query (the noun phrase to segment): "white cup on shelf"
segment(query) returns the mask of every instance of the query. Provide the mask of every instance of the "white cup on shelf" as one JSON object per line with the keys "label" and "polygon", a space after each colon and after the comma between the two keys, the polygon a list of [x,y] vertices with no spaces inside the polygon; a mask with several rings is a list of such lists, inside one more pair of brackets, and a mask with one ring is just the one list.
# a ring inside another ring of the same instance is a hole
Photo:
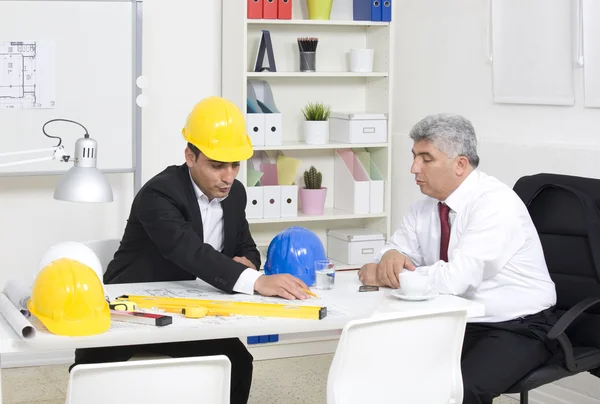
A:
{"label": "white cup on shelf", "polygon": [[373,72],[374,56],[374,49],[360,48],[351,48],[349,54],[350,52],[350,71],[355,72],[368,73]]}

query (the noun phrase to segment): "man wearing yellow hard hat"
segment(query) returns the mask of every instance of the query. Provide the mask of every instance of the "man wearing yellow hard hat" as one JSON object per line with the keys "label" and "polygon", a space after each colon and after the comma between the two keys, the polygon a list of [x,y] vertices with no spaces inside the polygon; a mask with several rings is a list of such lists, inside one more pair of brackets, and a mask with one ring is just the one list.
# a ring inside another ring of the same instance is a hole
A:
{"label": "man wearing yellow hard hat", "polygon": [[[260,267],[260,256],[250,232],[245,215],[246,197],[245,187],[235,178],[239,170],[240,161],[250,159],[253,151],[242,112],[232,103],[220,97],[210,97],[198,102],[189,115],[182,135],[188,143],[185,149],[185,165],[168,167],[147,182],[135,197],[120,246],[104,275],[104,284],[187,280],[200,279],[224,291],[252,294],[256,291],[263,295],[295,299],[307,298],[303,281],[289,275],[261,275],[256,269]],[[143,349],[173,357],[185,357],[226,354],[232,363],[231,403],[247,403],[252,375],[252,356],[238,338],[229,339],[146,345]],[[126,346],[77,350],[75,364],[123,361],[132,357],[138,347]]]}

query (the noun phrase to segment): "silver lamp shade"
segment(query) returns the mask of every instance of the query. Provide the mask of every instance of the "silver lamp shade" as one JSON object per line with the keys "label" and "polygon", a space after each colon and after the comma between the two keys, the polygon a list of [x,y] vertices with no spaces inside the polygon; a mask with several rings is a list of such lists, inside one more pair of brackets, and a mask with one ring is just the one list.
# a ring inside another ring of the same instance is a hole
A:
{"label": "silver lamp shade", "polygon": [[97,150],[97,142],[86,134],[84,138],[81,138],[76,141],[75,150],[74,166],[61,178],[54,192],[54,199],[63,201],[80,202],[113,202],[113,193],[110,185],[102,172],[96,168]]}

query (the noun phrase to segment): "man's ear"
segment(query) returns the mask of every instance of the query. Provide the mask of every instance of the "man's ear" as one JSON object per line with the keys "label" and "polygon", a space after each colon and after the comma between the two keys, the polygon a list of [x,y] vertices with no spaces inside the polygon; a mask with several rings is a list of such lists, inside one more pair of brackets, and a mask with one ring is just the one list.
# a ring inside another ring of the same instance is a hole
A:
{"label": "man's ear", "polygon": [[469,167],[469,163],[468,159],[464,156],[459,156],[456,161],[455,163],[456,171],[457,175],[461,175],[465,173]]}
{"label": "man's ear", "polygon": [[194,154],[187,146],[184,151],[185,161],[186,161],[186,165],[191,168],[194,164],[196,159]]}

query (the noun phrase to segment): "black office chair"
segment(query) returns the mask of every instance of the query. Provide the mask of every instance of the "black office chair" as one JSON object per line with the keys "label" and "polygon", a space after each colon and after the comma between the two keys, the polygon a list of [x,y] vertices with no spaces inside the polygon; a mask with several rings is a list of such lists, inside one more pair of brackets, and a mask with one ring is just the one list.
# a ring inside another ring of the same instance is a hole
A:
{"label": "black office chair", "polygon": [[558,342],[561,349],[547,364],[533,371],[513,385],[506,393],[520,393],[520,403],[528,403],[528,391],[544,385],[586,371],[600,377],[600,304],[600,260],[600,180],[553,174],[539,174],[520,178],[513,188],[526,204],[540,237],[549,271],[557,290],[557,313],[560,319],[548,333],[548,338]]}

